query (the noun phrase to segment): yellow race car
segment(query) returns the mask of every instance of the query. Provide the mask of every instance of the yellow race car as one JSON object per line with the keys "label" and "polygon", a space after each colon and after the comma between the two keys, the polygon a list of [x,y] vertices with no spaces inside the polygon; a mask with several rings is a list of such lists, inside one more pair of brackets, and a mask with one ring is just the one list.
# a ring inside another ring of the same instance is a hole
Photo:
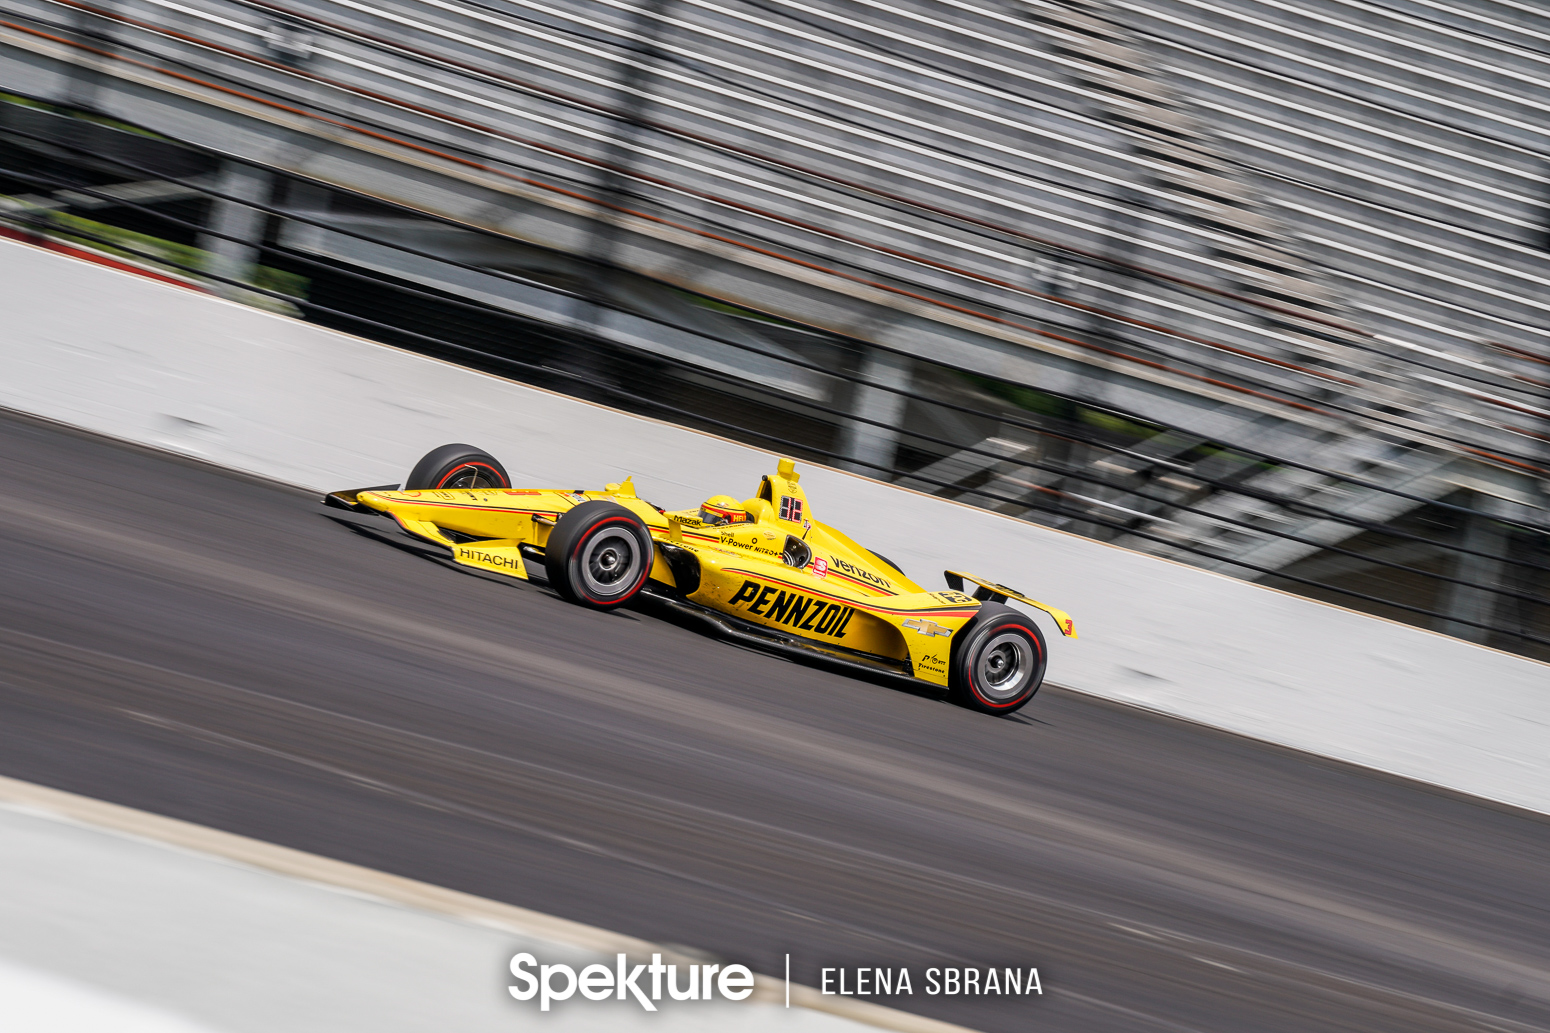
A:
{"label": "yellow race car", "polygon": [[1007,587],[956,571],[943,572],[948,589],[930,592],[908,578],[895,564],[813,517],[793,462],[784,458],[746,502],[716,495],[694,509],[667,512],[639,498],[631,478],[597,490],[515,489],[499,461],[475,447],[454,443],[434,450],[417,463],[404,484],[332,492],[323,499],[327,506],[391,518],[406,533],[447,549],[455,563],[524,580],[537,573],[565,600],[605,610],[645,595],[711,622],[721,633],[778,650],[803,652],[836,663],[914,679],[945,688],[956,702],[978,711],[1006,715],[1025,705],[1043,681],[1047,659],[1046,642],[1031,617],[1005,604],[1012,598],[1051,616],[1062,635],[1076,638],[1070,616]]}

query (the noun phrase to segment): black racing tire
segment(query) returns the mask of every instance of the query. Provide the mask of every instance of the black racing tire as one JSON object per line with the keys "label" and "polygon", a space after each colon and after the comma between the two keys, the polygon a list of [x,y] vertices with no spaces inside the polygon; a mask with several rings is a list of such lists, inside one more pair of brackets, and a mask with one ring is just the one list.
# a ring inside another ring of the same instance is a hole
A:
{"label": "black racing tire", "polygon": [[550,586],[566,600],[597,609],[611,609],[622,605],[638,594],[648,579],[655,555],[650,533],[643,521],[627,508],[612,502],[598,500],[582,503],[560,516],[545,545],[545,569]]}
{"label": "black racing tire", "polygon": [[512,485],[509,476],[502,465],[486,452],[466,444],[447,444],[429,452],[414,467],[404,485],[404,490],[421,490],[443,488],[508,488]]}
{"label": "black racing tire", "polygon": [[902,577],[908,578],[899,565],[884,555],[874,550],[868,550],[873,556],[887,566],[893,569]]}
{"label": "black racing tire", "polygon": [[949,685],[952,699],[961,706],[984,713],[1002,715],[1014,713],[1033,697],[1042,683],[1047,663],[1047,650],[1044,638],[1030,617],[1003,604],[985,601],[972,622],[955,636],[950,658]]}

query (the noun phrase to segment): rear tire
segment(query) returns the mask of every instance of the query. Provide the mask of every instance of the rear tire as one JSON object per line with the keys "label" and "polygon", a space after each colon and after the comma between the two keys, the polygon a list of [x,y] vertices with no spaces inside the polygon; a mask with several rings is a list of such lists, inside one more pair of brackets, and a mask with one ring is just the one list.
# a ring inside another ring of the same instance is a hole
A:
{"label": "rear tire", "polygon": [[610,609],[620,606],[638,594],[647,581],[654,559],[653,543],[646,525],[635,513],[615,503],[599,500],[581,503],[560,517],[545,546],[545,569],[550,586],[568,601],[598,609]]}
{"label": "rear tire", "polygon": [[970,709],[992,714],[1009,714],[1019,709],[1031,699],[1041,685],[1047,662],[1047,648],[1041,632],[1028,616],[1003,604],[985,602],[974,620],[959,633],[953,644],[949,677],[950,692],[955,702]]}
{"label": "rear tire", "polygon": [[461,488],[509,488],[511,484],[509,476],[502,465],[488,453],[466,444],[446,444],[428,453],[414,467],[404,485],[404,490],[415,490]]}
{"label": "rear tire", "polygon": [[873,550],[868,550],[872,556],[887,566],[893,569],[902,577],[908,577],[896,563],[882,554]]}

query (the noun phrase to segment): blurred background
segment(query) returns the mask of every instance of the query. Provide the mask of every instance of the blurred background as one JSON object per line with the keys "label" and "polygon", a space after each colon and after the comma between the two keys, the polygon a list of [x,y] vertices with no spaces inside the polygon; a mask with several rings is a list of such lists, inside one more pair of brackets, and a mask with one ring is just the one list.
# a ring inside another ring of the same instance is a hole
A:
{"label": "blurred background", "polygon": [[[1035,1000],[894,996],[884,1028],[1262,1033],[1550,1030],[1544,865],[1550,780],[1543,660],[1550,660],[1550,123],[1550,12],[1514,0],[0,0],[0,260],[0,654],[0,1028],[311,1033],[518,1029],[534,1018],[505,992],[513,950],[678,951],[819,987],[824,966],[1039,965],[1049,991]],[[1037,704],[1004,720],[722,643],[646,613],[569,607],[538,586],[456,573],[428,550],[324,519],[311,488],[377,483],[447,439],[548,456],[527,471],[634,469],[644,488],[771,469],[774,459],[682,428],[798,458],[834,521],[929,575],[961,556],[1072,611],[1083,639],[1057,645]],[[794,1018],[770,1002],[771,1028],[844,1029],[833,1013]],[[554,1015],[563,1028],[624,1030],[617,1012]],[[1245,581],[1365,612],[1462,641],[1251,588]],[[750,1020],[685,1017],[673,1029],[754,1029]],[[906,496],[885,484],[957,501],[1013,520]],[[61,1028],[66,998],[103,1013]]]}
{"label": "blurred background", "polygon": [[1541,659],[1550,659],[1550,369],[1544,92],[1550,85],[1550,17],[1520,3],[1330,0],[935,0],[287,0],[5,0],[0,43],[0,232],[479,369],[1050,526]]}

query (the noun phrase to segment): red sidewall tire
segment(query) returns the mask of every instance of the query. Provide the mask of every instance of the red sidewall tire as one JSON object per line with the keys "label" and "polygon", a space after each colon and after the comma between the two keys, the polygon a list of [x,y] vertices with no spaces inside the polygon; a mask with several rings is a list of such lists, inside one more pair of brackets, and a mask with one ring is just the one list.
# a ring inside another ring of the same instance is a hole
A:
{"label": "red sidewall tire", "polygon": [[635,513],[615,503],[598,500],[581,504],[561,516],[545,547],[545,570],[551,586],[566,600],[597,609],[615,609],[637,596],[648,580],[654,559],[654,546],[647,526]]}
{"label": "red sidewall tire", "polygon": [[421,490],[445,488],[451,482],[472,473],[493,488],[510,488],[511,481],[503,466],[491,455],[473,446],[465,444],[448,444],[431,451],[416,464],[404,484],[404,490]]}
{"label": "red sidewall tire", "polygon": [[[960,633],[953,647],[950,675],[950,688],[955,701],[968,708],[991,714],[1009,714],[1021,708],[1036,694],[1045,674],[1048,652],[1043,636],[1031,618],[1002,604],[985,603],[974,621]],[[1015,658],[1020,673],[1013,683],[997,692],[990,682],[998,658]]]}
{"label": "red sidewall tire", "polygon": [[502,470],[494,464],[470,459],[460,463],[447,471],[433,487],[444,488],[448,483],[468,471],[473,470],[484,479],[494,481],[493,487],[509,488],[509,481]]}

